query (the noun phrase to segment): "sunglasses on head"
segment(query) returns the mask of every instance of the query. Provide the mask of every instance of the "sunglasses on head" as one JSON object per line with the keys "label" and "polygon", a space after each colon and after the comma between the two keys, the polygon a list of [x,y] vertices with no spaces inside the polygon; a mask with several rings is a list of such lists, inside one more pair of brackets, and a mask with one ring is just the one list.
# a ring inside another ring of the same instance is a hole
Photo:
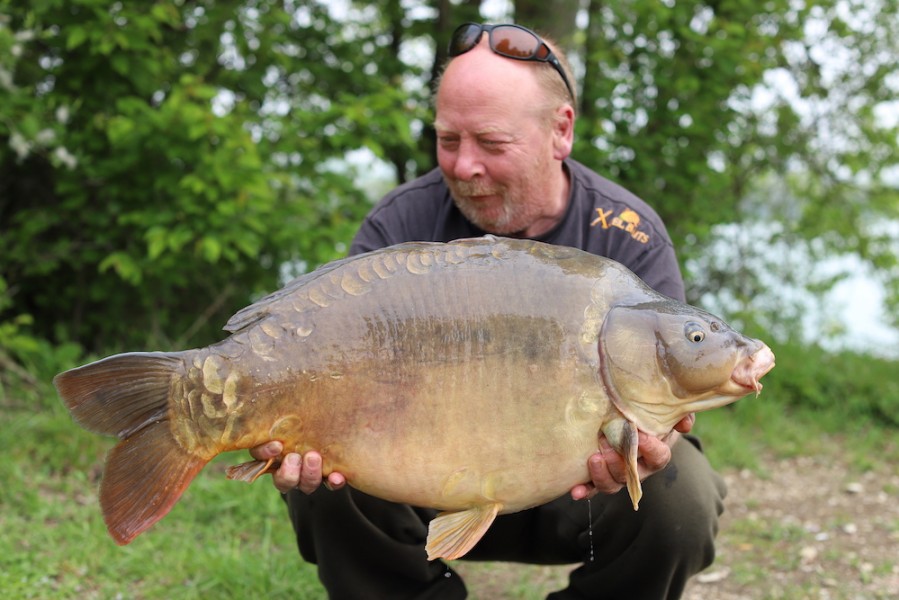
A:
{"label": "sunglasses on head", "polygon": [[572,100],[574,96],[573,89],[559,60],[546,43],[536,33],[522,26],[511,24],[490,25],[471,23],[465,23],[457,28],[452,35],[448,50],[449,57],[456,57],[469,51],[479,43],[484,32],[488,33],[489,48],[495,53],[501,56],[517,60],[543,62],[549,63],[561,76]]}

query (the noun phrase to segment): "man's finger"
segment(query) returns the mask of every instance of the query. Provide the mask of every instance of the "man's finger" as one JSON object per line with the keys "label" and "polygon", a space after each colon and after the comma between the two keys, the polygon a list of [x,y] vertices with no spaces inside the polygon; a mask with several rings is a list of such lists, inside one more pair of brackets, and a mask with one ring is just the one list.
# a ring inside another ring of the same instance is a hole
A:
{"label": "man's finger", "polygon": [[324,483],[324,484],[328,489],[333,491],[341,489],[346,483],[345,477],[341,474],[336,472],[331,472],[328,476]]}
{"label": "man's finger", "polygon": [[642,460],[650,474],[655,472],[665,467],[671,459],[671,449],[666,443],[652,436],[647,435],[641,432],[639,435],[639,449]]}
{"label": "man's finger", "polygon": [[296,488],[300,482],[301,458],[297,453],[291,453],[286,455],[279,469],[273,474],[273,481],[276,488],[282,493],[286,493],[291,489]]}
{"label": "man's finger", "polygon": [[682,419],[674,426],[674,430],[683,433],[689,433],[693,426],[696,418],[695,413],[690,413]]}
{"label": "man's finger", "polygon": [[588,468],[593,485],[599,493],[610,494],[616,493],[624,486],[616,479],[604,454],[598,453],[594,453],[588,460]]}
{"label": "man's finger", "polygon": [[319,454],[315,452],[309,452],[302,458],[302,468],[300,473],[299,488],[303,492],[308,494],[313,492],[322,484],[321,465],[321,458]]}
{"label": "man's finger", "polygon": [[267,460],[279,457],[283,449],[282,443],[278,441],[271,441],[267,443],[250,449],[250,453],[253,458],[257,460]]}

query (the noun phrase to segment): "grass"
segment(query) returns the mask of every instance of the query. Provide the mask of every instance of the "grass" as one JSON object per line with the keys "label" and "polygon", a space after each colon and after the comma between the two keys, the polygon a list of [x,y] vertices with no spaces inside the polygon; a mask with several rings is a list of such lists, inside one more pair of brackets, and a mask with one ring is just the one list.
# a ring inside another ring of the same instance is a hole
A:
{"label": "grass", "polygon": [[325,597],[314,570],[300,559],[283,503],[273,488],[265,481],[250,485],[225,480],[225,466],[246,460],[246,454],[219,457],[201,473],[168,516],[128,546],[118,547],[105,531],[96,495],[102,459],[112,442],[84,431],[72,422],[49,385],[29,386],[12,384],[0,390],[0,444],[5,450],[5,459],[0,462],[0,532],[0,594],[4,599],[129,598],[243,598],[254,597],[316,599]]}
{"label": "grass", "polygon": [[[282,501],[266,479],[251,486],[225,480],[225,466],[247,460],[244,452],[221,457],[206,468],[167,517],[128,546],[118,547],[106,533],[95,494],[104,456],[112,443],[75,426],[44,375],[37,383],[25,383],[10,376],[0,382],[0,442],[6,453],[0,467],[0,596],[6,599],[129,598],[244,598],[251,597],[324,599],[314,568],[300,559]],[[821,440],[845,439],[848,459],[862,471],[878,461],[899,461],[895,429],[872,418],[847,419],[836,410],[800,410],[764,392],[760,398],[747,398],[730,407],[699,415],[695,431],[702,437],[710,460],[716,468],[759,469],[761,455],[785,457],[833,452]],[[502,583],[510,598],[540,598],[539,583],[519,577]],[[766,537],[752,536],[752,544],[766,543],[774,554],[796,531],[772,529]],[[473,565],[466,569],[492,569],[490,565]]]}
{"label": "grass", "polygon": [[712,465],[718,468],[748,469],[763,475],[759,470],[762,455],[780,458],[814,455],[828,455],[834,452],[834,440],[838,441],[845,458],[857,470],[866,471],[885,462],[899,462],[899,445],[895,427],[869,416],[843,414],[839,409],[803,409],[786,403],[776,396],[763,394],[757,398],[747,397],[730,406],[697,415],[697,421],[693,431],[702,439],[705,451]]}

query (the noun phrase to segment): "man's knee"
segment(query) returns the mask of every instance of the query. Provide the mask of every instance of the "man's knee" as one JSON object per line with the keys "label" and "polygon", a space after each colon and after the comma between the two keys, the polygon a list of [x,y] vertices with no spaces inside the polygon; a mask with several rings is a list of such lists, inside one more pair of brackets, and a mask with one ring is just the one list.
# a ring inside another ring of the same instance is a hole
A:
{"label": "man's knee", "polygon": [[651,533],[659,553],[671,556],[689,557],[690,569],[698,571],[710,565],[715,556],[714,541],[718,531],[718,520],[724,509],[725,485],[722,479],[711,467],[694,440],[683,438],[674,446],[670,466],[645,481],[646,490],[640,510],[645,510],[648,522],[643,525]]}

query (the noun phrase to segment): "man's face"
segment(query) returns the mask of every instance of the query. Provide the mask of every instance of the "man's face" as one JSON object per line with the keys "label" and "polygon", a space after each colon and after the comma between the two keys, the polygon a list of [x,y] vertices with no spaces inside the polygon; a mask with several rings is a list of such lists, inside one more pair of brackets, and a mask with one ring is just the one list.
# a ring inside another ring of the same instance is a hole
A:
{"label": "man's face", "polygon": [[446,182],[458,207],[469,220],[486,232],[504,235],[520,233],[546,214],[551,202],[547,195],[562,166],[555,157],[553,132],[542,104],[543,93],[528,65],[494,55],[483,45],[455,59],[445,72],[438,92],[436,106],[437,158]]}

